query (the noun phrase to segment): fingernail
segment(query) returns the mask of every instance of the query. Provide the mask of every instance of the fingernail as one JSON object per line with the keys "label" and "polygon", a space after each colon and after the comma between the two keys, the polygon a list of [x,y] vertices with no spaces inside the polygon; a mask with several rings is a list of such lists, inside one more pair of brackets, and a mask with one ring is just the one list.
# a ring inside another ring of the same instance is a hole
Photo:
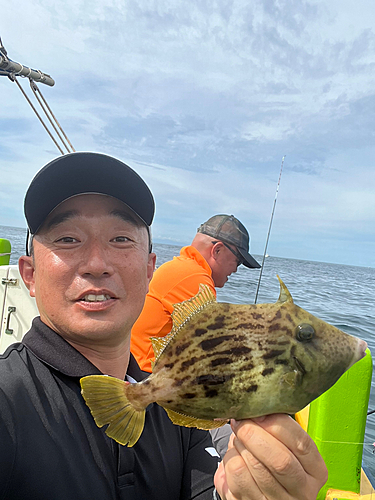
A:
{"label": "fingernail", "polygon": [[238,428],[240,424],[240,421],[234,420],[236,419],[231,419],[231,426],[233,431],[236,431]]}

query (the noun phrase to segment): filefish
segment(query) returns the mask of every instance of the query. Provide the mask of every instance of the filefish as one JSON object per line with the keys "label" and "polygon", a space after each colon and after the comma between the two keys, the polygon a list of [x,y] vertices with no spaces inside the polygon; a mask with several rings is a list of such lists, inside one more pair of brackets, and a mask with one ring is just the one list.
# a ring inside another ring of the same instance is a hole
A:
{"label": "filefish", "polygon": [[82,393],[98,427],[108,424],[106,434],[123,445],[134,446],[143,430],[147,405],[155,402],[164,408],[172,422],[178,425],[208,429],[220,427],[233,418],[238,420],[276,413],[295,414],[331,387],[353,364],[365,356],[366,342],[350,335],[321,320],[294,304],[292,297],[279,276],[280,294],[277,302],[270,304],[244,305],[218,302],[210,289],[202,284],[196,296],[175,306],[172,314],[173,328],[165,338],[152,338],[155,357],[152,375],[141,382],[132,384],[104,375],[87,376],[81,379]]}

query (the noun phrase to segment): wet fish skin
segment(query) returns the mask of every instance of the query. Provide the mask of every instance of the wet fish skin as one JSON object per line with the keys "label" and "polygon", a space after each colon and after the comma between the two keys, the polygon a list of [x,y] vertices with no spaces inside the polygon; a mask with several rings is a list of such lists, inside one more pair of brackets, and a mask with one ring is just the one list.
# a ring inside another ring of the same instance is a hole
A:
{"label": "wet fish skin", "polygon": [[[134,409],[141,413],[153,401],[165,408],[173,422],[182,425],[195,426],[206,429],[221,425],[230,418],[240,419],[275,413],[296,413],[333,385],[349,367],[364,356],[366,344],[317,318],[295,304],[286,287],[280,279],[281,290],[279,300],[273,304],[245,305],[218,303],[204,290],[201,295],[176,306],[173,316],[174,327],[170,335],[163,339],[153,340],[157,354],[152,376],[140,383],[127,386],[123,389],[123,396]],[[96,398],[97,384],[102,384],[101,380],[87,377],[82,380],[83,393],[99,426],[111,422],[106,432],[118,441],[118,432],[111,433],[112,417],[96,418],[97,414],[106,410],[103,396]],[[116,421],[116,428],[122,426]]]}

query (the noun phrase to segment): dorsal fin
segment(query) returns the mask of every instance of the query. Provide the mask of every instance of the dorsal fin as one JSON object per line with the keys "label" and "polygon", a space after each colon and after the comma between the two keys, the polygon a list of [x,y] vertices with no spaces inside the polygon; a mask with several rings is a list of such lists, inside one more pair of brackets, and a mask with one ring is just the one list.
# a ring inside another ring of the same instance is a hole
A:
{"label": "dorsal fin", "polygon": [[280,294],[277,302],[280,303],[288,302],[293,303],[293,299],[288,289],[279,276],[277,275],[280,285]]}
{"label": "dorsal fin", "polygon": [[194,316],[210,304],[216,303],[216,297],[208,285],[200,284],[198,293],[193,297],[182,302],[174,305],[174,309],[171,316],[172,317],[173,325],[171,332],[164,337],[151,337],[152,346],[154,350],[155,358],[155,363],[171,340],[176,337],[176,336],[184,325]]}

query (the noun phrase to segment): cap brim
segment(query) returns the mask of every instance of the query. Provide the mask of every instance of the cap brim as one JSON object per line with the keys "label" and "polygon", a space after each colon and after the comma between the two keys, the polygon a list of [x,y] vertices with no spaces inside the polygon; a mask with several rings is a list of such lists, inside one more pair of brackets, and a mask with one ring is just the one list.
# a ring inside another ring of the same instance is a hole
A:
{"label": "cap brim", "polygon": [[244,260],[243,264],[245,267],[252,268],[261,268],[261,265],[245,250],[237,247],[237,249],[243,258]]}
{"label": "cap brim", "polygon": [[44,222],[51,211],[68,198],[85,193],[96,193],[111,196],[118,199],[124,203],[143,221],[146,226],[150,226],[152,222],[154,213],[154,201],[151,192],[146,184],[140,176],[128,166],[115,158],[102,154],[86,152],[79,152],[61,156],[50,162],[36,174],[27,191],[24,204],[25,214],[31,234],[35,234]]}

